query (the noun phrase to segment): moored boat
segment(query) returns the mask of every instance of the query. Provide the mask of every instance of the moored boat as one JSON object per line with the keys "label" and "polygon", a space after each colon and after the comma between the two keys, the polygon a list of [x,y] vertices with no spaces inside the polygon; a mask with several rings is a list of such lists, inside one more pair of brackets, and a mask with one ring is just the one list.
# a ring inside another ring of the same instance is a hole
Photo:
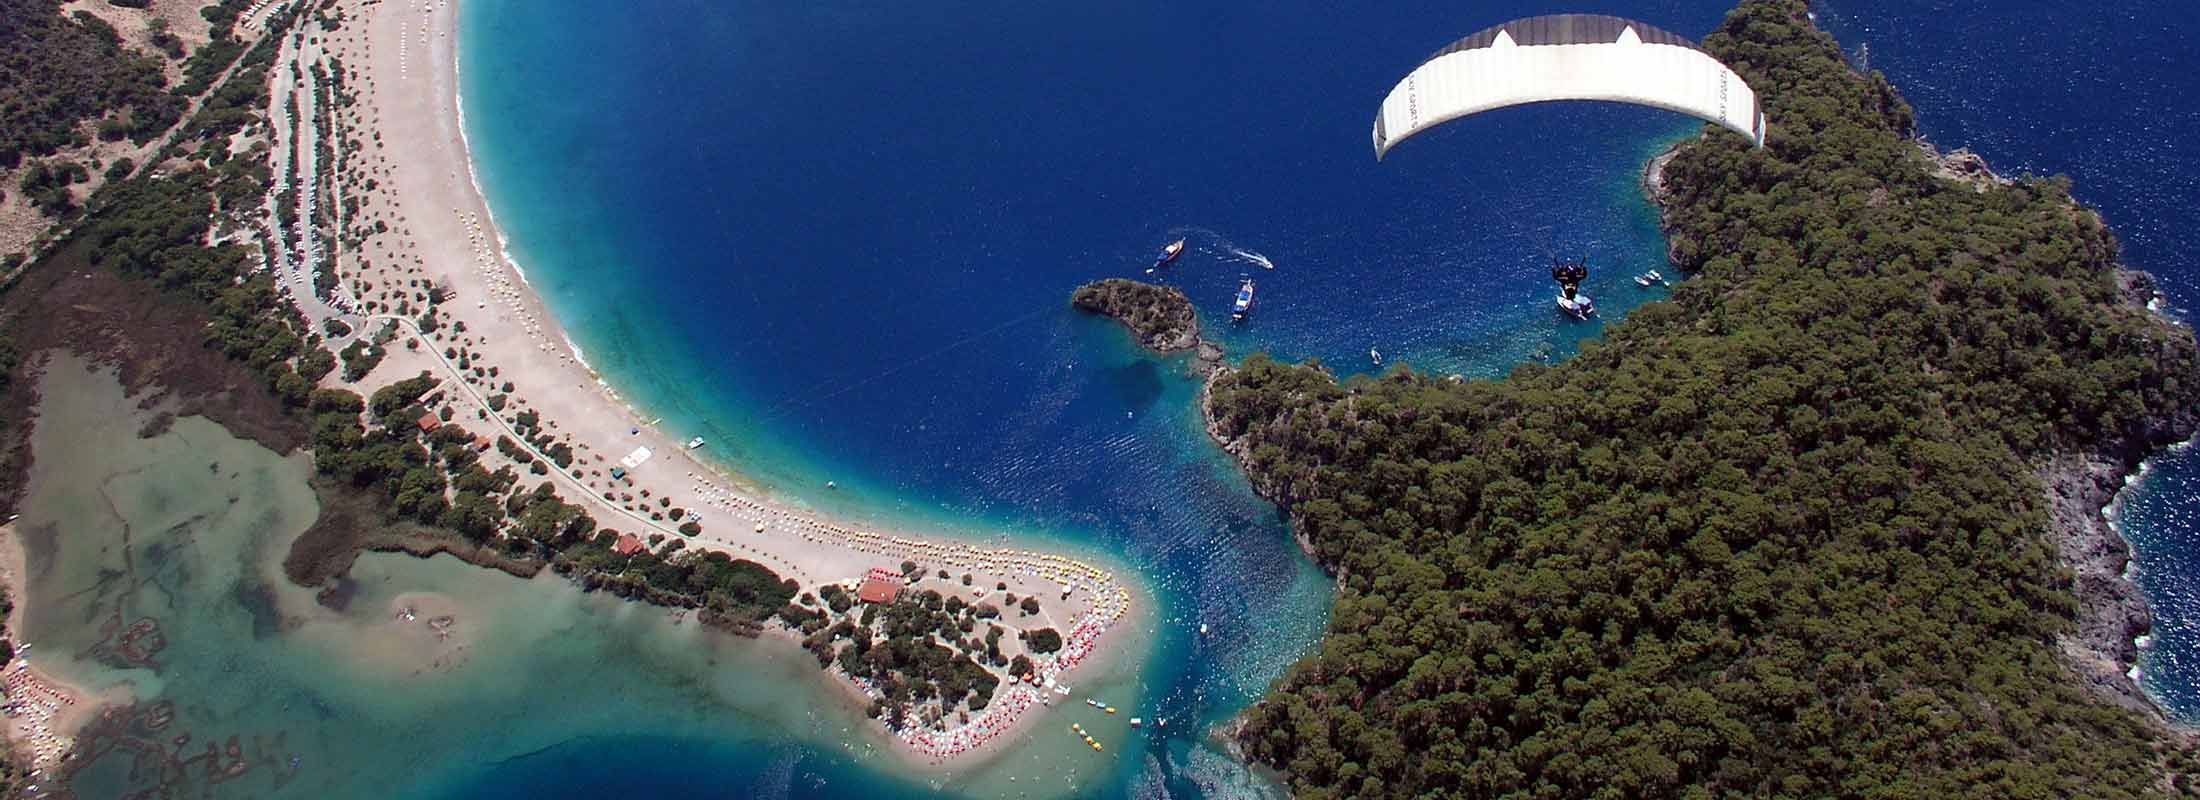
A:
{"label": "moored boat", "polygon": [[1244,280],[1236,296],[1232,312],[1232,320],[1241,321],[1247,317],[1254,300],[1255,283],[1248,278]]}
{"label": "moored boat", "polygon": [[1147,270],[1149,274],[1162,267],[1166,266],[1175,260],[1184,250],[1186,243],[1182,238],[1164,246],[1151,267]]}

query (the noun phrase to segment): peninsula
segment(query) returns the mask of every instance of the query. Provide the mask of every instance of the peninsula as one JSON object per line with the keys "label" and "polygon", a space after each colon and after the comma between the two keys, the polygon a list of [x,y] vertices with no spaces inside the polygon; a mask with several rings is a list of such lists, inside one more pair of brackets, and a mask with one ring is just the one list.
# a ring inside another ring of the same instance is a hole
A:
{"label": "peninsula", "polygon": [[2115,239],[2059,178],[2004,181],[1920,151],[1909,108],[1882,76],[1855,72],[1799,0],[1745,0],[1703,46],[1759,88],[1769,122],[1766,148],[1716,130],[1661,159],[1652,183],[1682,282],[1670,300],[1640,307],[1564,364],[1519,366],[1504,380],[1455,383],[1405,371],[1347,381],[1257,355],[1216,377],[1203,401],[1214,431],[1340,584],[1327,639],[1228,732],[1250,759],[1281,769],[1298,797],[2187,796],[2197,767],[2191,736],[2167,724],[2123,674],[2144,621],[2120,577],[2125,551],[2099,517],[2110,490],[2148,453],[2200,429],[2200,364],[2192,331],[2148,311],[2144,279],[2117,267]]}
{"label": "peninsula", "polygon": [[[131,162],[61,190],[52,232],[22,238],[1,312],[21,359],[8,361],[5,502],[13,504],[29,462],[24,438],[42,354],[69,349],[118,365],[133,389],[150,386],[279,452],[308,449],[318,471],[323,517],[295,543],[285,567],[291,579],[342,604],[341,580],[362,549],[444,554],[527,577],[547,568],[590,588],[693,613],[707,625],[805,648],[878,719],[878,728],[912,764],[960,767],[1016,738],[1045,705],[1073,701],[1069,679],[1103,660],[1132,623],[1132,586],[1111,567],[1075,556],[894,530],[823,515],[779,499],[702,459],[708,444],[654,426],[581,359],[500,245],[468,159],[457,97],[457,4],[439,1],[338,0],[242,3],[220,4],[217,62],[182,68],[192,101],[167,128],[146,133]],[[30,152],[46,171],[116,161],[111,153],[54,146]],[[123,30],[163,29],[167,3],[144,12],[117,7]],[[55,0],[8,0],[9,14],[52,15],[73,31]],[[40,751],[39,770],[53,769],[62,755],[43,738],[18,743]],[[83,109],[84,118],[127,113],[108,106]]]}

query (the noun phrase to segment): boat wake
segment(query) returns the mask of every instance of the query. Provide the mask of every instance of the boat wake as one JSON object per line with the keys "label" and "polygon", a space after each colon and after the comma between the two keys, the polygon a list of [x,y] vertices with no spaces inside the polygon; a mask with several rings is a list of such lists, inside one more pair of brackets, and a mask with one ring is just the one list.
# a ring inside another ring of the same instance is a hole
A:
{"label": "boat wake", "polygon": [[1276,267],[1273,262],[1263,254],[1233,246],[1229,246],[1229,255],[1244,262],[1260,266],[1264,269],[1272,270]]}
{"label": "boat wake", "polygon": [[1269,271],[1277,267],[1273,261],[1262,253],[1239,246],[1217,231],[1203,228],[1184,228],[1179,231],[1190,238],[1196,238],[1200,243],[1200,251],[1223,260],[1253,265]]}

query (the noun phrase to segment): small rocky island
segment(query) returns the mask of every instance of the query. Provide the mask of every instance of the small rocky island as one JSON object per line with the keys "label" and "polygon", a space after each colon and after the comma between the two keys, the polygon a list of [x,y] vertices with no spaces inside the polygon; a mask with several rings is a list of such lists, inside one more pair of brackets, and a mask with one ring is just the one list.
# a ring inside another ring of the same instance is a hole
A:
{"label": "small rocky island", "polygon": [[1196,350],[1196,358],[1210,371],[1221,362],[1221,349],[1201,338],[1200,326],[1193,306],[1181,290],[1120,278],[1110,278],[1086,284],[1076,289],[1070,302],[1076,308],[1115,319],[1131,332],[1141,346],[1160,354]]}
{"label": "small rocky island", "polygon": [[1077,308],[1111,317],[1129,329],[1143,347],[1159,352],[1176,352],[1194,348],[1200,342],[1200,329],[1193,306],[1181,290],[1120,278],[1112,278],[1086,284],[1073,292],[1071,303]]}

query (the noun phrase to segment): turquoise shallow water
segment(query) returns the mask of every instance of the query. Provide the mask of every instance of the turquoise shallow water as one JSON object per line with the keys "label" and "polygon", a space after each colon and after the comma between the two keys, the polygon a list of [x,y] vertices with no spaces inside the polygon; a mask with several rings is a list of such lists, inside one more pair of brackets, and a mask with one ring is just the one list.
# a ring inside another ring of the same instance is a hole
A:
{"label": "turquoise shallow water", "polygon": [[[479,175],[511,251],[594,366],[675,434],[708,437],[713,455],[792,500],[898,526],[952,529],[1104,552],[1147,576],[1164,620],[1144,682],[1150,709],[1179,721],[1129,749],[1111,792],[1195,795],[1233,771],[1201,741],[1201,729],[1248,704],[1322,629],[1329,587],[1292,544],[1285,523],[1203,436],[1183,363],[1139,354],[1114,325],[1069,310],[1068,291],[1089,279],[1140,273],[1159,244],[1181,236],[1190,247],[1165,278],[1190,293],[1224,345],[1370,371],[1369,348],[1423,368],[1488,377],[1534,357],[1561,358],[1599,326],[1562,321],[1551,307],[1546,250],[1588,254],[1598,271],[1586,287],[1610,315],[1661,295],[1627,278],[1662,261],[1662,243],[1636,177],[1649,155],[1697,125],[1646,109],[1581,105],[1518,109],[1460,123],[1374,162],[1366,138],[1374,103],[1403,70],[1454,36],[1493,22],[1445,3],[1408,4],[1391,17],[1293,1],[1250,10],[1212,3],[871,5],[530,3],[472,0],[462,6],[462,91]],[[1684,29],[1709,29],[1720,7],[1642,2],[1637,10]],[[1245,325],[1227,325],[1227,308],[1241,274],[1260,281],[1258,311]]]}
{"label": "turquoise shallow water", "polygon": [[[612,731],[650,731],[669,741],[693,741],[769,754],[808,743],[807,763],[840,774],[835,785],[848,791],[918,791],[850,765],[878,758],[863,748],[837,749],[847,727],[861,724],[800,653],[710,634],[661,610],[582,593],[560,579],[519,580],[447,559],[364,556],[352,571],[358,587],[344,611],[331,610],[280,577],[288,542],[318,513],[302,457],[282,458],[198,418],[179,418],[167,432],[146,440],[136,434],[151,414],[137,409],[111,376],[64,358],[49,368],[34,445],[38,466],[21,518],[32,578],[22,636],[34,665],[97,688],[124,686],[144,714],[166,703],[174,720],[156,729],[101,723],[87,740],[96,757],[71,785],[84,798],[106,798],[165,785],[174,795],[325,798],[417,796],[492,764],[521,763],[528,753],[590,743]],[[217,785],[193,758],[208,745],[235,744],[246,770]],[[428,621],[451,614],[453,636],[439,641]],[[396,618],[403,608],[419,611],[411,622]]]}
{"label": "turquoise shallow water", "polygon": [[[1364,372],[1368,347],[1426,369],[1490,376],[1596,332],[1553,317],[1541,265],[1547,246],[1588,254],[1599,271],[1587,287],[1611,315],[1657,297],[1624,279],[1663,258],[1653,219],[1634,182],[1643,159],[1695,125],[1641,109],[1567,105],[1500,111],[1407,143],[1379,166],[1366,153],[1366,119],[1392,79],[1450,38],[1510,16],[1575,9],[1538,1],[1496,11],[1435,2],[1397,4],[1379,16],[1315,4],[923,5],[466,0],[462,49],[468,122],[485,186],[518,259],[596,365],[627,393],[788,499],[882,522],[1100,552],[1136,570],[1155,593],[1158,634],[1111,691],[1180,722],[1113,747],[1106,762],[1057,763],[1043,746],[1017,756],[1024,781],[956,778],[988,795],[1237,797],[1265,790],[1198,735],[1255,698],[1321,631],[1330,586],[1292,546],[1284,522],[1202,436],[1182,364],[1138,353],[1112,325],[1067,310],[1069,288],[1094,277],[1137,273],[1153,246],[1181,235],[1193,244],[1171,278],[1218,320],[1241,273],[1261,279],[1261,305],[1250,323],[1216,332],[1237,353],[1261,348]],[[182,444],[81,448],[46,520],[75,520],[32,593],[50,609],[29,625],[40,666],[135,682],[145,697],[170,700],[194,742],[240,736],[260,765],[212,796],[383,797],[893,797],[939,791],[846,743],[853,715],[790,653],[702,634],[657,611],[438,561],[362,559],[360,597],[338,614],[272,580],[276,545],[311,517],[291,464],[182,420]],[[2027,33],[2018,49],[1989,34],[2059,29],[2046,4],[1852,2],[1819,4],[1845,42],[1867,41],[1941,141],[1977,145],[1998,163],[2070,171],[2125,235],[2135,264],[2162,272],[2183,299],[2196,121],[2125,114],[2190,72],[2149,67],[2175,44],[2116,51],[2129,59],[2067,86],[2010,76],[2070,73],[2101,50]],[[2189,481],[2162,477],[2125,514],[2168,634],[2194,629],[2183,606]],[[91,657],[100,619],[158,617],[168,640],[159,670],[117,667]],[[394,604],[449,598],[473,643],[459,655],[388,625]],[[2156,37],[2184,6],[2130,1],[2088,15],[2089,36]],[[1715,25],[1724,3],[1641,0],[1608,8],[1696,34]],[[2183,710],[2191,646],[2187,637],[2153,651],[2149,684]],[[108,790],[131,778],[112,760],[86,776]],[[103,442],[90,415],[59,435]],[[124,552],[166,555],[118,566]]]}

